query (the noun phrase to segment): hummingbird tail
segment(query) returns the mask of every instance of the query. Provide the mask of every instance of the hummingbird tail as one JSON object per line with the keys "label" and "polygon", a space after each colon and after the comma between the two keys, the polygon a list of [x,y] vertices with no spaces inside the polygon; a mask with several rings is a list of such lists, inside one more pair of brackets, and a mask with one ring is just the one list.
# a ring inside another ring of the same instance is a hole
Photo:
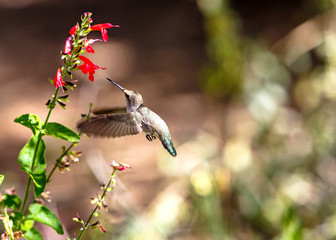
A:
{"label": "hummingbird tail", "polygon": [[160,139],[162,143],[162,144],[167,151],[174,157],[176,157],[177,153],[173,145],[173,143],[171,139],[170,135],[166,135],[161,137],[160,138]]}

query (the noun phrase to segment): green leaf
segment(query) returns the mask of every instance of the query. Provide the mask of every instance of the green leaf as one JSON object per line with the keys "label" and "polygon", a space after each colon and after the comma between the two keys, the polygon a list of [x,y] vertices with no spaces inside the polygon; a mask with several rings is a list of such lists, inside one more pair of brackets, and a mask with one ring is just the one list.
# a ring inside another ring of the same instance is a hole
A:
{"label": "green leaf", "polygon": [[21,224],[20,226],[21,230],[25,232],[28,231],[34,227],[34,225],[35,221],[33,220],[25,219]]}
{"label": "green leaf", "polygon": [[23,237],[28,240],[43,240],[43,238],[39,231],[35,228],[33,227],[27,231],[22,231],[24,232],[24,236]]}
{"label": "green leaf", "polygon": [[4,175],[1,175],[0,173],[0,185],[1,185],[4,179]]}
{"label": "green leaf", "polygon": [[49,122],[51,123],[47,123],[46,130],[46,134],[60,139],[65,140],[72,142],[77,142],[80,140],[80,136],[72,130],[68,128],[61,124],[54,122]]}
{"label": "green leaf", "polygon": [[[22,166],[22,170],[27,172],[30,173],[32,172],[31,165],[32,165],[34,156],[35,154],[35,165],[33,171],[34,174],[44,173],[46,167],[45,154],[45,145],[43,139],[38,140],[38,137],[34,136],[32,136],[30,140],[28,142],[19,153],[18,160],[19,164]],[[40,143],[39,144],[36,154],[36,156],[35,153],[36,146],[38,142]]]}
{"label": "green leaf", "polygon": [[39,117],[39,116],[32,114],[25,114],[16,118],[14,121],[15,122],[22,124],[22,125],[27,127],[31,129],[34,135],[36,136],[40,129],[41,129],[42,125],[41,121]]}
{"label": "green leaf", "polygon": [[5,194],[4,197],[3,201],[6,207],[11,208],[11,209],[15,210],[19,209],[21,202],[21,200],[19,196],[15,195],[13,195]]}
{"label": "green leaf", "polygon": [[[22,166],[22,170],[28,173],[31,177],[34,182],[34,188],[36,197],[40,196],[43,191],[44,191],[46,183],[46,171],[45,148],[46,150],[45,144],[42,138],[38,139],[39,138],[33,135],[28,142],[19,153],[18,160],[19,164]],[[30,169],[33,162],[34,156],[35,158],[34,169]],[[37,146],[38,143],[38,148]]]}
{"label": "green leaf", "polygon": [[42,205],[34,203],[29,206],[29,212],[31,212],[27,215],[26,219],[34,220],[41,223],[45,224],[51,227],[59,234],[64,234],[62,226],[60,222],[53,212],[46,207]]}
{"label": "green leaf", "polygon": [[23,219],[23,214],[20,212],[19,211],[19,209],[17,209],[18,211],[13,211],[13,214],[12,212],[10,217],[12,221],[13,219],[13,229],[18,229]]}
{"label": "green leaf", "polygon": [[43,173],[37,173],[39,174],[29,172],[29,174],[34,182],[34,189],[35,197],[39,197],[43,192],[47,183],[47,180],[46,171],[41,172]]}
{"label": "green leaf", "polygon": [[283,217],[282,227],[281,236],[280,240],[302,240],[303,238],[302,227],[301,220],[295,211],[294,208],[290,206],[286,211]]}

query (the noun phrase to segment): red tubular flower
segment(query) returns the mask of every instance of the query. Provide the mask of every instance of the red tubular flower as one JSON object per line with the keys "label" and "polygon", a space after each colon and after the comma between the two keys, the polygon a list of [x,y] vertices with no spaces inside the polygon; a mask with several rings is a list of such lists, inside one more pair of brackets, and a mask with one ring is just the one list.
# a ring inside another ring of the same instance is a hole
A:
{"label": "red tubular flower", "polygon": [[68,39],[66,40],[64,49],[63,53],[65,54],[69,54],[71,51],[71,37],[68,37],[70,38],[66,38]]}
{"label": "red tubular flower", "polygon": [[56,88],[60,87],[66,84],[65,83],[63,80],[62,73],[62,71],[60,67],[57,71],[57,72],[54,78],[54,82],[53,83]]}
{"label": "red tubular flower", "polygon": [[108,38],[107,31],[106,29],[108,28],[115,27],[120,27],[117,25],[113,25],[109,23],[106,23],[102,24],[98,24],[91,26],[91,30],[95,31],[95,30],[97,31],[101,31],[102,37],[105,42],[107,42]]}
{"label": "red tubular flower", "polygon": [[70,35],[74,35],[79,27],[77,23],[76,25],[71,28],[69,32]]}
{"label": "red tubular flower", "polygon": [[107,232],[105,228],[101,225],[98,225],[105,234]]}
{"label": "red tubular flower", "polygon": [[115,169],[119,171],[123,171],[127,169],[127,168],[131,168],[131,166],[127,164],[119,162],[120,163],[118,163],[114,161],[112,161],[109,165],[113,167]]}
{"label": "red tubular flower", "polygon": [[89,53],[94,53],[95,52],[93,48],[89,45],[86,46],[86,51]]}
{"label": "red tubular flower", "polygon": [[93,48],[92,49],[91,44],[97,41],[102,41],[99,39],[90,39],[85,42],[86,51],[89,53],[93,53],[95,52]]}
{"label": "red tubular flower", "polygon": [[94,64],[93,63],[92,61],[87,58],[83,56],[79,56],[79,58],[83,61],[83,65],[78,66],[79,69],[85,74],[89,73],[89,80],[93,82],[94,80],[94,78],[95,70],[100,69],[107,69],[98,66]]}

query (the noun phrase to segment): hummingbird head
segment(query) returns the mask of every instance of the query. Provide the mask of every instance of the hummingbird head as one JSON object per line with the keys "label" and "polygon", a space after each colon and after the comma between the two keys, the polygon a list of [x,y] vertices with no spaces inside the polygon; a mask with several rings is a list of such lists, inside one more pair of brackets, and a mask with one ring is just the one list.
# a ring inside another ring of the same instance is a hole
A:
{"label": "hummingbird head", "polygon": [[143,100],[141,95],[137,92],[136,91],[128,90],[120,86],[120,85],[113,81],[108,78],[106,79],[108,80],[118,87],[121,91],[123,91],[125,95],[127,103],[127,111],[134,111],[139,108],[142,103],[143,105]]}

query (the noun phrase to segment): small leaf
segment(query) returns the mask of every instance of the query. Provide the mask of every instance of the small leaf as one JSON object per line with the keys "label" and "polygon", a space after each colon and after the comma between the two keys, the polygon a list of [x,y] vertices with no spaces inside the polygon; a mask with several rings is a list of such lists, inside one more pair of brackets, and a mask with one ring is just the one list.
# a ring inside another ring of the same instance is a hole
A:
{"label": "small leaf", "polygon": [[[30,140],[28,142],[23,148],[20,152],[18,157],[18,161],[21,166],[23,171],[30,172],[32,171],[31,166],[33,162],[34,154],[35,156],[35,165],[33,171],[34,174],[38,174],[44,172],[46,167],[45,154],[45,145],[43,139],[38,140],[37,136],[32,136]],[[36,156],[35,153],[35,149],[38,142],[39,142],[39,147],[38,145]]]}
{"label": "small leaf", "polygon": [[26,218],[29,219],[34,220],[41,223],[45,224],[53,228],[58,234],[64,234],[62,226],[60,222],[53,212],[46,207],[45,206],[38,204],[34,203],[29,206],[29,213]]}
{"label": "small leaf", "polygon": [[19,196],[15,195],[13,195],[5,194],[4,197],[3,201],[6,207],[10,208],[14,210],[15,210],[19,209],[21,202],[21,200]]}
{"label": "small leaf", "polygon": [[28,231],[34,227],[34,225],[35,221],[33,220],[31,220],[25,219],[21,224],[20,226],[22,231],[26,232],[27,231]]}
{"label": "small leaf", "polygon": [[10,215],[11,220],[13,221],[13,225],[12,229],[19,229],[20,227],[20,225],[23,219],[23,215],[20,211],[19,213],[19,209],[16,210],[18,211],[13,211]]}
{"label": "small leaf", "polygon": [[15,122],[22,124],[22,125],[27,127],[31,129],[34,135],[38,135],[36,134],[40,131],[37,131],[41,129],[42,125],[40,118],[36,115],[32,114],[25,114],[16,118],[14,121]]}
{"label": "small leaf", "polygon": [[37,173],[39,174],[33,173],[29,173],[29,174],[32,178],[34,182],[34,189],[35,197],[39,197],[43,192],[47,183],[47,180],[46,171],[41,172],[43,173]]}
{"label": "small leaf", "polygon": [[1,175],[0,173],[0,185],[1,185],[4,179],[4,175]]}
{"label": "small leaf", "polygon": [[54,122],[49,122],[46,127],[46,134],[60,139],[65,140],[72,142],[77,142],[80,140],[80,136],[72,130],[68,128],[61,124]]}
{"label": "small leaf", "polygon": [[35,228],[33,227],[27,231],[24,231],[24,238],[28,240],[43,240],[43,238],[39,231]]}
{"label": "small leaf", "polygon": [[19,198],[17,195],[11,195],[5,194],[4,197],[3,202],[5,206],[14,210],[18,210],[20,206],[21,202],[20,196]]}

